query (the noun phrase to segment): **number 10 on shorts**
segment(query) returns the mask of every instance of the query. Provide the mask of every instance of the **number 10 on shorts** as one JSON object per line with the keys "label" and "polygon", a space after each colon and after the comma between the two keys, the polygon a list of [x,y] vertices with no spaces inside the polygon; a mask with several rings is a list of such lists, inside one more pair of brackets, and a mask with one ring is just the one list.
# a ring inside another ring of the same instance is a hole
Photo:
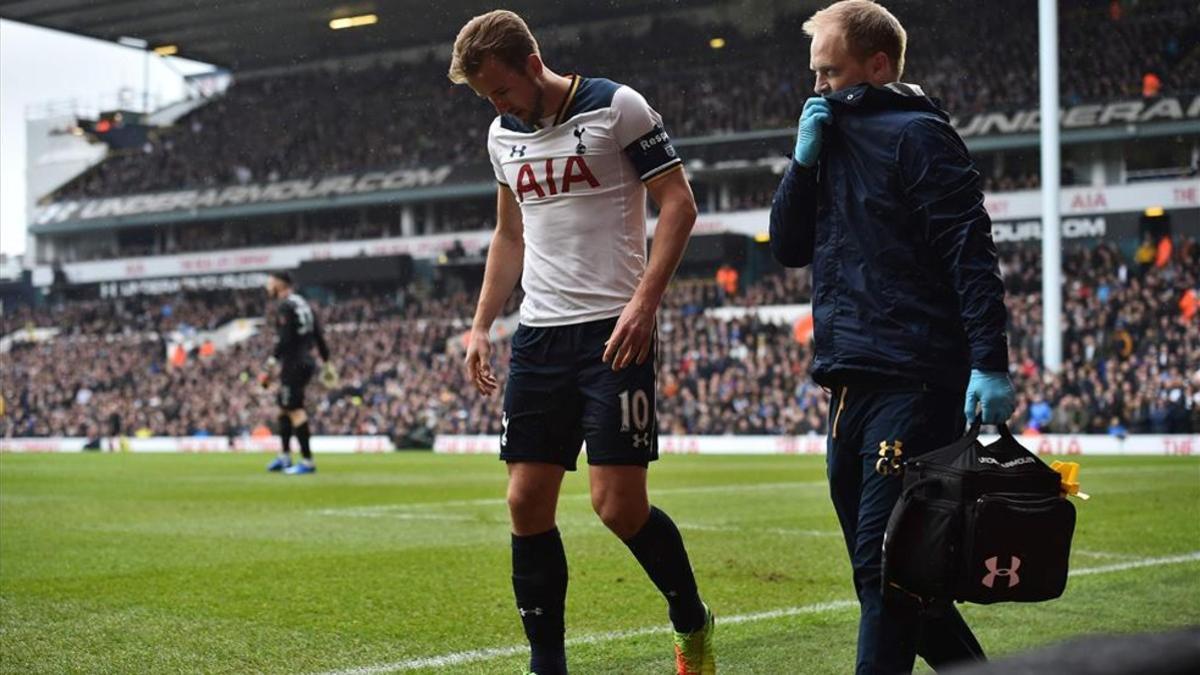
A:
{"label": "number 10 on shorts", "polygon": [[620,431],[629,432],[635,429],[639,431],[645,431],[650,423],[651,405],[647,393],[643,390],[636,390],[632,392],[626,390],[619,394],[622,421]]}

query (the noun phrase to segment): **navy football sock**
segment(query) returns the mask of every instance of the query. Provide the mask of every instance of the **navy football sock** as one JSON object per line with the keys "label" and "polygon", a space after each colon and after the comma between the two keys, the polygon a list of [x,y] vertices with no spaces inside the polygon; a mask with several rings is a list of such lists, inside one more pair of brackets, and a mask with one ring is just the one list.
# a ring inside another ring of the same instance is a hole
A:
{"label": "navy football sock", "polygon": [[555,528],[540,534],[525,536],[512,535],[512,582],[518,609],[531,650],[530,670],[540,675],[563,675],[567,674],[564,639],[565,631],[564,620],[568,573],[567,562],[559,531]]}
{"label": "navy football sock", "polygon": [[281,440],[281,450],[284,455],[290,457],[290,443],[292,436],[292,425],[290,417],[286,414],[281,414],[278,419],[279,429],[279,433]]}
{"label": "navy football sock", "polygon": [[652,581],[668,601],[670,619],[676,631],[686,633],[703,628],[706,618],[705,611],[700,599],[690,562],[680,534],[677,527],[667,514],[652,506],[648,520],[641,530],[625,542]]}
{"label": "navy football sock", "polygon": [[310,430],[307,420],[296,427],[295,433],[300,447],[300,452],[304,460],[311,464],[312,458],[310,447]]}

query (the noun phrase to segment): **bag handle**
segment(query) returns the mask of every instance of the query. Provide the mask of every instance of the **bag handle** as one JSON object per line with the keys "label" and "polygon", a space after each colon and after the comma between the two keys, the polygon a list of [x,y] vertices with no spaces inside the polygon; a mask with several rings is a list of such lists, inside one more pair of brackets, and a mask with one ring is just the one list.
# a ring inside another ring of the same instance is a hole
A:
{"label": "bag handle", "polygon": [[[972,421],[966,432],[965,436],[976,437],[979,435],[982,424],[982,414],[977,414]],[[1002,422],[996,425],[999,434],[1007,439],[1013,439],[1014,437],[1006,422]]]}
{"label": "bag handle", "polygon": [[969,438],[973,440],[978,438],[982,424],[982,414],[976,414],[966,432],[963,438]]}
{"label": "bag handle", "polygon": [[[1019,443],[1009,428],[1006,422],[1002,422],[996,425],[1000,440],[1019,445]],[[980,428],[982,424],[982,416],[977,414],[968,433],[972,438],[977,438],[980,432]],[[981,451],[986,452],[990,452],[989,447],[981,445]]]}
{"label": "bag handle", "polygon": [[1016,440],[1014,436],[1005,421],[997,425],[999,435],[1006,440],[1015,442]]}

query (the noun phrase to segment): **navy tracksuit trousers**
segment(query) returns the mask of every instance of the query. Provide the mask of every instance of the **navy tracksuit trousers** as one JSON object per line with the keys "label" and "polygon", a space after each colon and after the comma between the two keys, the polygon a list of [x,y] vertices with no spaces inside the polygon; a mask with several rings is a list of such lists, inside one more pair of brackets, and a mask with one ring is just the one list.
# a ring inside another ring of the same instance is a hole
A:
{"label": "navy tracksuit trousers", "polygon": [[963,394],[917,386],[897,387],[847,384],[833,388],[827,458],[831,494],[853,568],[853,580],[861,608],[856,673],[875,675],[911,672],[918,654],[935,670],[959,661],[983,660],[983,650],[954,605],[922,609],[914,604],[890,600],[885,604],[882,589],[882,544],[887,522],[902,489],[902,477],[882,474],[876,470],[882,442],[893,450],[898,446],[903,457],[909,459],[942,447],[961,437],[965,429]]}

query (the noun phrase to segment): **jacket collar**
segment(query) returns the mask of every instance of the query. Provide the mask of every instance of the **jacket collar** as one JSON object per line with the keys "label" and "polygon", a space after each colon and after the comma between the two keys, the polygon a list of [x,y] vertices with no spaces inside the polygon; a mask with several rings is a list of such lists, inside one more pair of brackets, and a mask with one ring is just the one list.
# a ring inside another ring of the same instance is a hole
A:
{"label": "jacket collar", "polygon": [[941,109],[937,102],[926,95],[919,85],[896,82],[881,87],[877,87],[864,83],[843,89],[826,96],[827,100],[841,106],[866,110],[908,110],[934,113],[948,120],[950,116]]}

